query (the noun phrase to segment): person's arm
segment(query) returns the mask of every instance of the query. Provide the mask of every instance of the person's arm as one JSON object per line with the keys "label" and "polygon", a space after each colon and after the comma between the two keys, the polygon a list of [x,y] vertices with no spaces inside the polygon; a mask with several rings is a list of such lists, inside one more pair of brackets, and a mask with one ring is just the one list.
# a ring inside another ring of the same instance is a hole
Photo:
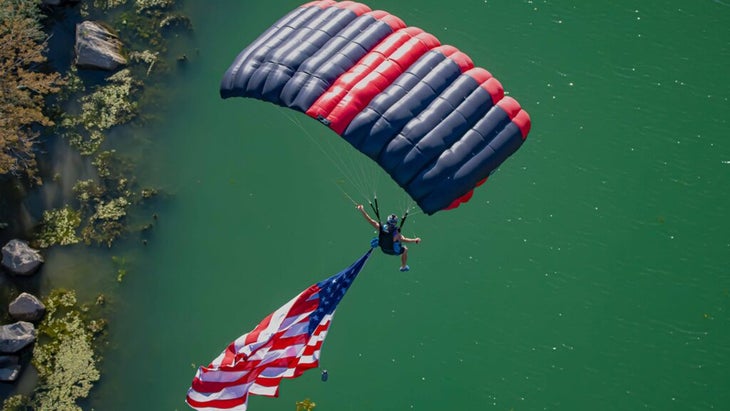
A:
{"label": "person's arm", "polygon": [[421,241],[420,237],[410,238],[406,237],[401,234],[399,234],[399,241],[403,242],[404,243],[420,243]]}
{"label": "person's arm", "polygon": [[377,221],[370,217],[368,213],[364,209],[363,205],[357,205],[357,209],[361,212],[363,216],[375,229],[379,229],[380,225]]}

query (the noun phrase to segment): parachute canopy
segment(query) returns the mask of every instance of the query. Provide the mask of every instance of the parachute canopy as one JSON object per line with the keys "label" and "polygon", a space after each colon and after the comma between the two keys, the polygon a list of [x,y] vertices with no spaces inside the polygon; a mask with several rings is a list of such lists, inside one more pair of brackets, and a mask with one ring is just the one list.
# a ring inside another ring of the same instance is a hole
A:
{"label": "parachute canopy", "polygon": [[531,125],[529,116],[513,98],[504,96],[502,85],[487,70],[475,66],[469,57],[454,47],[440,44],[436,37],[416,27],[407,27],[401,19],[384,11],[372,11],[366,5],[350,1],[323,0],[304,4],[279,20],[242,51],[224,74],[220,91],[222,98],[238,96],[256,98],[301,111],[325,124],[361,152],[379,164],[417,203],[426,214],[456,207],[471,198],[473,189],[483,183],[490,174],[523,144]]}

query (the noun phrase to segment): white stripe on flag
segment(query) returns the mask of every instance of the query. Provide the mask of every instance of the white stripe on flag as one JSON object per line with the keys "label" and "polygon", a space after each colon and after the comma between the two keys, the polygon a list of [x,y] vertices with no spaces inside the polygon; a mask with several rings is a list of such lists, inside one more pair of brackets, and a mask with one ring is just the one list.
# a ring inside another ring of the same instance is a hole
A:
{"label": "white stripe on flag", "polygon": [[250,387],[253,383],[250,382],[245,384],[230,386],[213,393],[202,393],[192,390],[188,391],[188,395],[191,399],[202,402],[214,400],[227,400],[240,398],[246,395]]}
{"label": "white stripe on flag", "polygon": [[276,396],[278,386],[269,387],[260,385],[254,383],[251,387],[249,393],[257,395],[270,396],[268,397]]}

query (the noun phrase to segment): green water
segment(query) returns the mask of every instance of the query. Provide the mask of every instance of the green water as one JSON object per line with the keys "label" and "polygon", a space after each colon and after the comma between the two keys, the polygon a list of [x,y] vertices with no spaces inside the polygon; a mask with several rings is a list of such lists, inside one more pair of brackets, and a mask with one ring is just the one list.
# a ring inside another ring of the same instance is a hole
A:
{"label": "green water", "polygon": [[[399,274],[396,260],[376,253],[340,306],[322,353],[322,365],[329,370],[329,382],[322,383],[316,370],[282,384],[279,398],[252,397],[250,410],[294,410],[294,403],[308,396],[318,404],[316,410],[725,410],[730,408],[730,226],[725,219],[730,205],[730,146],[726,130],[730,108],[730,4],[721,1],[605,2],[467,0],[451,1],[370,1],[460,49],[494,74],[531,115],[534,127],[526,143],[464,207],[430,217],[419,214],[409,219],[405,235],[422,237],[423,243],[411,246],[411,272]],[[117,250],[127,258],[128,274],[120,286],[111,279],[90,282],[110,293],[110,342],[102,366],[104,377],[86,406],[99,410],[185,410],[184,396],[197,366],[209,362],[230,342],[309,285],[345,267],[366,251],[372,232],[335,184],[345,178],[317,140],[347,151],[334,134],[305,116],[254,100],[218,98],[219,78],[241,48],[299,2],[186,2],[195,30],[188,66],[168,86],[172,99],[159,125],[143,131],[153,140],[141,178],[174,194],[158,211],[159,217],[147,247],[134,240]],[[67,273],[47,277],[48,286],[66,282],[83,287],[103,264],[75,249],[52,251],[47,264]],[[377,190],[384,209],[401,205],[400,191],[384,179]]]}

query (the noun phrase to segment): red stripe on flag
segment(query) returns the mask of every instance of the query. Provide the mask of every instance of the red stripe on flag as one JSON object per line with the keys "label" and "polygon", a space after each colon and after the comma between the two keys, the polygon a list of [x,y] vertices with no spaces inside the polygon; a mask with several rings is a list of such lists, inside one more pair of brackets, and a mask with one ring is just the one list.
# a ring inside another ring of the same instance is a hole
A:
{"label": "red stripe on flag", "polygon": [[187,396],[187,403],[193,407],[202,408],[209,408],[230,409],[242,405],[246,403],[248,394],[245,394],[241,397],[224,400],[206,400],[205,402],[201,402],[193,400],[190,396]]}
{"label": "red stripe on flag", "polygon": [[322,345],[322,341],[319,341],[314,344],[306,346],[303,352],[303,355],[306,356],[311,355],[320,350]]}
{"label": "red stripe on flag", "polygon": [[310,298],[321,290],[315,285],[310,287],[300,295],[298,300],[291,306],[287,314],[287,317],[293,317],[298,316],[304,313],[313,311],[317,308],[318,302],[318,298]]}
{"label": "red stripe on flag", "polygon": [[[266,378],[260,377],[260,373],[267,368],[293,368],[297,360],[297,356],[290,356],[273,359],[265,363],[260,360],[242,363],[234,367],[217,370],[202,370],[200,378],[196,376],[193,380],[191,387],[196,391],[202,393],[212,393],[221,391],[226,388],[233,386],[242,385],[255,381],[259,378]],[[241,372],[248,371],[250,372],[234,380],[228,381],[206,381],[204,378],[206,373],[227,372]]]}
{"label": "red stripe on flag", "polygon": [[246,336],[244,341],[244,345],[249,345],[255,343],[258,339],[261,332],[266,329],[270,326],[270,322],[272,318],[274,313],[267,315],[267,317],[250,332]]}
{"label": "red stripe on flag", "polygon": [[256,379],[255,384],[265,387],[277,388],[276,394],[272,396],[278,396],[278,385],[280,385],[280,383],[283,377],[268,378],[264,377],[260,377]]}
{"label": "red stripe on flag", "polygon": [[233,364],[238,354],[237,353],[235,345],[235,341],[234,341],[227,347],[224,353],[224,357],[221,361],[221,365],[226,365]]}
{"label": "red stripe on flag", "polygon": [[319,362],[314,363],[310,364],[305,364],[298,366],[294,372],[292,378],[296,378],[302,375],[307,370],[315,368],[319,366]]}
{"label": "red stripe on flag", "polygon": [[295,335],[297,336],[285,337],[279,337],[269,345],[270,350],[282,350],[289,347],[299,344],[304,345],[307,341],[306,334]]}

